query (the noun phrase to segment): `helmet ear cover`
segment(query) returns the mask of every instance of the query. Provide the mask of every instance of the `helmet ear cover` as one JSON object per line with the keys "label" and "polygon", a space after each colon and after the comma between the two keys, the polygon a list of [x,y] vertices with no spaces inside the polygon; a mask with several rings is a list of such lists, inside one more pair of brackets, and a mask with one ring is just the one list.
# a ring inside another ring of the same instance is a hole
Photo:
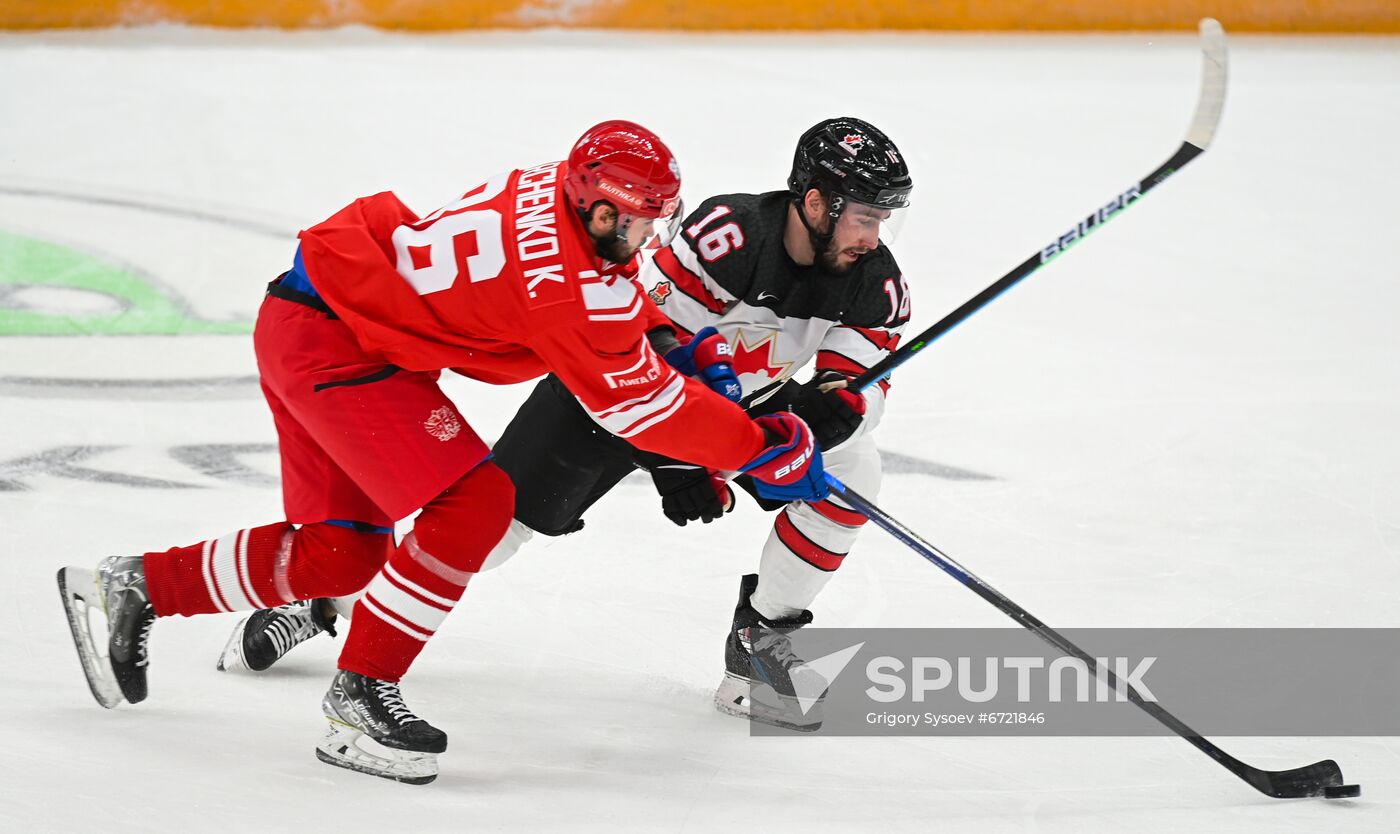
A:
{"label": "helmet ear cover", "polygon": [[[847,204],[845,197],[839,193],[828,183],[819,178],[809,183],[799,191],[792,193],[792,201],[802,223],[815,242],[824,247],[831,239],[835,231],[836,225],[845,209]],[[820,231],[807,217],[807,194],[816,189],[825,207],[824,214],[829,221],[825,232]]]}

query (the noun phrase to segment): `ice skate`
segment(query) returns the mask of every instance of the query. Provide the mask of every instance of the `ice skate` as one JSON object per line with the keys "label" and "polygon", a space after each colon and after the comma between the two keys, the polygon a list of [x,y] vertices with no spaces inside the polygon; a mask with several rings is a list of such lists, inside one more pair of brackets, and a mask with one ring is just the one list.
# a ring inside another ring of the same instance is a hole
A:
{"label": "ice skate", "polygon": [[825,695],[828,681],[806,666],[803,659],[793,653],[790,634],[813,620],[809,610],[787,620],[768,621],[749,604],[759,576],[751,574],[742,577],[740,597],[725,648],[726,673],[715,693],[715,705],[721,712],[780,727],[805,732],[815,731],[821,727],[821,702]]}
{"label": "ice skate", "polygon": [[113,708],[123,701],[135,704],[147,698],[148,636],[156,618],[146,591],[143,557],[113,557],[101,561],[94,571],[70,566],[59,570],[57,580],[73,639],[93,696],[105,708]]}
{"label": "ice skate", "polygon": [[242,669],[256,672],[268,669],[296,646],[323,632],[336,636],[334,625],[336,615],[325,613],[326,599],[314,599],[307,601],[297,601],[271,609],[259,610],[237,624],[217,663],[218,670]]}
{"label": "ice skate", "polygon": [[447,745],[446,734],[414,715],[404,703],[397,683],[370,678],[341,669],[337,674],[323,700],[323,711],[331,724],[316,750],[317,758],[329,764],[410,784],[428,784],[438,775],[437,754],[444,752]]}

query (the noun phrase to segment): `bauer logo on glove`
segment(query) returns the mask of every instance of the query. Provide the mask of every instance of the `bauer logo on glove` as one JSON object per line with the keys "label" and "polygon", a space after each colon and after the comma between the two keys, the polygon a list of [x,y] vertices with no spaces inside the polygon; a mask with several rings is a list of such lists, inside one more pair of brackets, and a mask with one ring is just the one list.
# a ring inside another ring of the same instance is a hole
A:
{"label": "bauer logo on glove", "polygon": [[763,428],[770,444],[760,455],[744,467],[742,471],[753,476],[755,489],[762,498],[787,502],[796,501],[816,502],[829,496],[821,453],[809,428],[800,418],[789,412],[778,413],[755,418],[755,422]]}
{"label": "bauer logo on glove", "polygon": [[735,403],[742,398],[742,389],[731,364],[732,348],[714,327],[705,327],[699,331],[687,342],[666,352],[665,360],[685,376],[696,377],[711,389]]}
{"label": "bauer logo on glove", "polygon": [[795,472],[801,472],[808,462],[815,449],[815,445],[809,436],[807,448],[802,451],[789,463],[774,471],[772,476],[774,481],[779,482],[785,481],[789,475]]}

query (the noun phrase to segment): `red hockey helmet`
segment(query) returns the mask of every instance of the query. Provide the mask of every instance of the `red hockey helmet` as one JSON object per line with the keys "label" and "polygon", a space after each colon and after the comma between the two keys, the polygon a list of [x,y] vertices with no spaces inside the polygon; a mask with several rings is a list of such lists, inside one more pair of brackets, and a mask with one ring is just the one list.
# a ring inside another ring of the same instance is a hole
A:
{"label": "red hockey helmet", "polygon": [[623,120],[610,120],[596,125],[587,130],[574,145],[568,157],[568,174],[564,187],[568,199],[580,212],[586,212],[599,201],[609,201],[620,213],[649,218],[667,217],[674,214],[679,204],[680,174],[674,155],[654,133],[635,123]]}

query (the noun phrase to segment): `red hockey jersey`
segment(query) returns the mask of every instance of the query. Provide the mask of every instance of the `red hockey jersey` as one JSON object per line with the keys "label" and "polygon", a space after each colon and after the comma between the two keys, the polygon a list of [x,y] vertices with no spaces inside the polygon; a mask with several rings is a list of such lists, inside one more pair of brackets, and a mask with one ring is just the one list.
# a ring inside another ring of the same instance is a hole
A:
{"label": "red hockey jersey", "polygon": [[640,448],[718,469],[737,470],[764,448],[763,432],[736,405],[673,370],[651,347],[645,332],[669,322],[624,270],[599,259],[562,191],[564,163],[550,163],[499,175],[421,220],[389,191],[361,199],[301,234],[301,255],[312,284],[369,353],[410,371],[450,369],[491,384],[514,383],[554,371],[601,427]]}

